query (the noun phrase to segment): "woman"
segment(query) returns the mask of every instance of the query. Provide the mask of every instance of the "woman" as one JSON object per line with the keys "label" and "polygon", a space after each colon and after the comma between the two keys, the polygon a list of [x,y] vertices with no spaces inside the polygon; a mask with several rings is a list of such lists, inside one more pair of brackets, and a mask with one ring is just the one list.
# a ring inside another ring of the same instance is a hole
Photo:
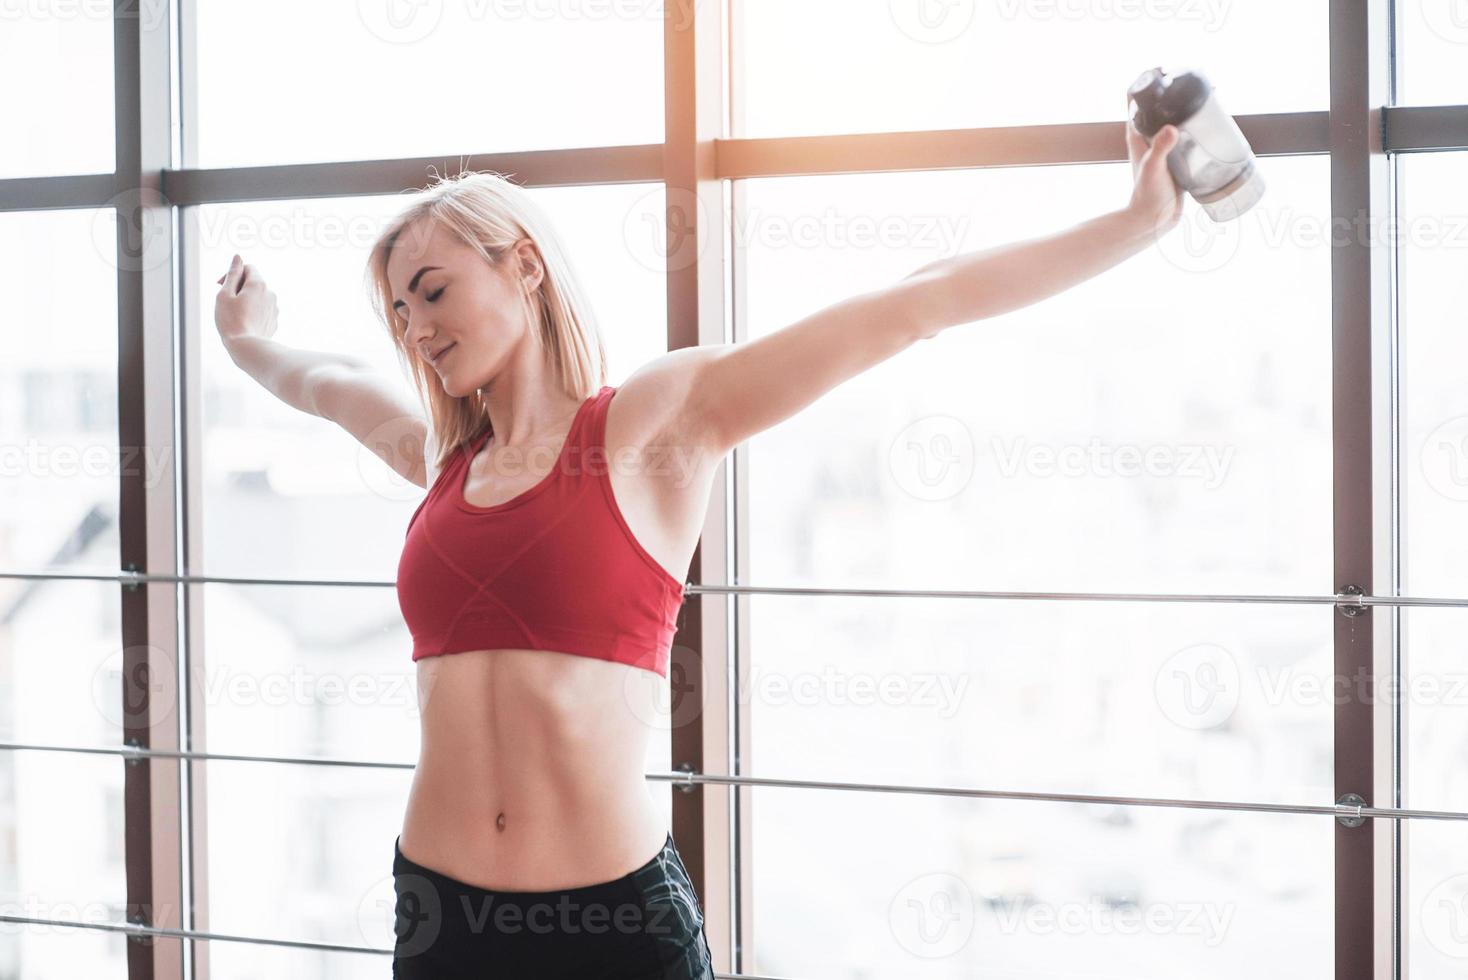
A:
{"label": "woman", "polygon": [[677,350],[652,360],[616,387],[606,386],[602,341],[549,221],[523,190],[493,174],[468,173],[437,183],[390,223],[370,252],[369,267],[376,303],[427,411],[425,419],[353,359],[289,349],[273,341],[276,302],[256,270],[234,258],[215,303],[219,332],[235,362],[286,402],[340,424],[428,494],[409,522],[396,586],[411,634],[422,713],[420,754],[394,856],[397,911],[394,977],[707,978],[713,975],[702,910],[642,770],[657,686],[637,681],[664,674],[684,585],[718,464],[735,445],[793,415],[838,384],[946,328],[1022,307],[1069,288],[1140,251],[1179,220],[1183,200],[1164,163],[1177,131],[1167,126],[1151,146],[1126,125],[1134,182],[1128,204],[1056,235],[932,263],[891,286],[856,296],[755,341]]}

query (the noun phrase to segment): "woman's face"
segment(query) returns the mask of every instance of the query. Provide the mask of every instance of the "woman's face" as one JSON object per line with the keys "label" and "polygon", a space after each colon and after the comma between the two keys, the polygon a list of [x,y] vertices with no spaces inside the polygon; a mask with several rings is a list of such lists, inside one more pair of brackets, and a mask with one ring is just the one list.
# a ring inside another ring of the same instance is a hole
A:
{"label": "woman's face", "polygon": [[396,312],[407,324],[404,339],[411,356],[420,358],[437,373],[447,395],[462,398],[490,385],[520,344],[533,341],[524,301],[541,284],[541,270],[533,246],[525,239],[496,268],[444,227],[425,219],[413,223],[400,234],[390,254],[386,269]]}

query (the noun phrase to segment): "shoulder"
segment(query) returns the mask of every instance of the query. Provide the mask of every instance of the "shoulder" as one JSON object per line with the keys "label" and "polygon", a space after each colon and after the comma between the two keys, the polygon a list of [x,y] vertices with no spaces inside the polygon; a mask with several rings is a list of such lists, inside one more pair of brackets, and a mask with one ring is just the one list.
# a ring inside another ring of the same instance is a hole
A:
{"label": "shoulder", "polygon": [[696,346],[671,351],[654,358],[637,369],[619,386],[607,412],[607,442],[610,449],[626,445],[638,446],[675,441],[684,444],[704,445],[703,427],[695,411],[701,369],[719,355],[720,346]]}

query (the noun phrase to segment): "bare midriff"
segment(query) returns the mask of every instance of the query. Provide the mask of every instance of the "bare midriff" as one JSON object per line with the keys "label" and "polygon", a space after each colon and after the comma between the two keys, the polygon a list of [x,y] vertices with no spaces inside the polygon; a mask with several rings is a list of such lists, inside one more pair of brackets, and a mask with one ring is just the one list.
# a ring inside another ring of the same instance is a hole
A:
{"label": "bare midriff", "polygon": [[455,653],[421,658],[416,663],[421,732],[420,753],[409,795],[399,845],[406,858],[469,884],[493,890],[550,891],[612,881],[642,866],[661,850],[669,833],[664,813],[652,796],[652,784],[645,776],[649,738],[658,730],[661,677],[649,671],[615,662],[550,651],[501,649]]}

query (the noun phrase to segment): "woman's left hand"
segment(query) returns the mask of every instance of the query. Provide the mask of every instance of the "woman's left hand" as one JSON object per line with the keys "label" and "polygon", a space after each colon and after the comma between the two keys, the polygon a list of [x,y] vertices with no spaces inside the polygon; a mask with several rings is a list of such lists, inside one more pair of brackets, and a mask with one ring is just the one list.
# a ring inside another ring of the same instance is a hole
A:
{"label": "woman's left hand", "polygon": [[1154,137],[1150,146],[1128,118],[1125,124],[1127,145],[1135,183],[1127,208],[1154,237],[1160,237],[1176,226],[1182,216],[1183,194],[1169,171],[1166,158],[1177,142],[1179,134],[1175,125],[1164,125]]}

